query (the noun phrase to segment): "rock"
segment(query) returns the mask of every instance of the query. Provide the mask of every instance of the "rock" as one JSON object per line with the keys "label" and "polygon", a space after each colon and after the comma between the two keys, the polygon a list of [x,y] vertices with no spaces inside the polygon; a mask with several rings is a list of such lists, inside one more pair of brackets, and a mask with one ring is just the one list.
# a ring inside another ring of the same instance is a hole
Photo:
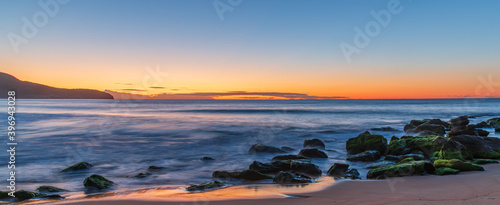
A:
{"label": "rock", "polygon": [[309,158],[301,155],[279,155],[274,157],[273,156],[272,160],[283,160],[296,159],[300,159],[309,160]]}
{"label": "rock", "polygon": [[258,153],[284,153],[286,152],[276,147],[269,146],[262,144],[255,144],[249,149],[249,153],[253,154]]}
{"label": "rock", "polygon": [[302,149],[298,154],[306,157],[315,158],[328,158],[328,156],[324,152],[317,149]]}
{"label": "rock", "polygon": [[278,183],[310,183],[312,182],[311,178],[304,175],[297,174],[295,173],[281,171],[277,173],[273,180],[273,182]]}
{"label": "rock", "polygon": [[379,128],[373,128],[370,130],[377,131],[398,131],[397,129],[390,127],[381,127]]}
{"label": "rock", "polygon": [[312,148],[325,149],[325,145],[324,142],[318,139],[312,139],[310,140],[304,140],[303,147],[304,148]]}
{"label": "rock", "polygon": [[463,135],[478,135],[478,133],[475,126],[473,125],[468,125],[464,126],[457,126],[453,127],[449,133],[447,135],[448,137],[452,136]]}
{"label": "rock", "polygon": [[267,163],[263,163],[255,161],[249,166],[249,170],[254,170],[263,173],[276,173],[280,171],[293,171],[302,173],[314,176],[319,175],[323,172],[319,169],[319,167],[311,163],[310,164],[310,160],[280,160],[278,161],[273,161],[271,164]]}
{"label": "rock", "polygon": [[440,125],[438,125],[425,123],[421,125],[420,125],[413,129],[408,131],[407,133],[415,133],[419,135],[420,136],[430,136],[435,135],[442,136],[446,133],[445,128],[444,126]]}
{"label": "rock", "polygon": [[476,128],[488,128],[492,126],[488,125],[485,121],[481,121],[483,122],[477,123],[476,126],[475,124]]}
{"label": "rock", "polygon": [[387,139],[381,135],[373,135],[367,131],[363,133],[354,138],[350,138],[346,143],[346,149],[349,154],[357,154],[366,151],[371,150],[375,150],[379,151],[382,155],[385,155],[387,151]]}
{"label": "rock", "polygon": [[252,180],[257,180],[272,179],[273,177],[259,172],[254,170],[244,170],[246,171],[238,172],[216,171],[212,174],[212,177],[217,178],[222,178],[227,179],[232,178],[237,179]]}
{"label": "rock", "polygon": [[276,173],[280,171],[283,171],[287,169],[288,168],[280,165],[282,164],[274,164],[264,163],[256,161],[254,161],[249,167],[250,170],[254,170],[263,173]]}
{"label": "rock", "polygon": [[457,136],[450,136],[450,140],[456,141],[463,145],[465,149],[462,153],[466,153],[471,156],[475,158],[488,159],[500,159],[500,138],[490,137],[484,137],[469,135],[459,135]]}
{"label": "rock", "polygon": [[201,160],[206,161],[212,161],[216,159],[209,157],[208,157],[202,157]]}
{"label": "rock", "polygon": [[407,155],[403,155],[403,159],[406,158],[410,157],[417,161],[424,160],[425,158],[425,156],[421,154],[405,154]]}
{"label": "rock", "polygon": [[442,119],[427,119],[425,120],[424,121],[424,122],[429,124],[440,125],[446,128],[451,126],[450,125],[450,124],[441,120]]}
{"label": "rock", "polygon": [[397,138],[392,137],[390,142],[388,146],[388,155],[402,155],[407,154],[411,152],[411,149],[407,148],[406,145],[406,140],[402,140]]}
{"label": "rock", "polygon": [[434,165],[436,168],[445,167],[461,170],[459,171],[484,171],[484,168],[478,165],[466,162],[456,159],[453,159],[449,160],[438,160],[434,161]]}
{"label": "rock", "polygon": [[500,163],[496,160],[488,159],[474,159],[476,160],[472,161],[473,164],[477,164],[480,165],[485,164],[496,163]]}
{"label": "rock", "polygon": [[50,193],[57,192],[63,192],[67,191],[67,190],[60,188],[52,186],[41,186],[37,188],[36,191],[41,192],[52,192]]}
{"label": "rock", "polygon": [[90,169],[93,165],[87,162],[80,162],[78,163],[77,163],[71,166],[60,171],[61,172],[65,172],[81,170],[86,170]]}
{"label": "rock", "polygon": [[412,157],[408,157],[406,158],[405,158],[396,164],[403,164],[413,162],[416,160]]}
{"label": "rock", "polygon": [[398,177],[416,175],[422,175],[427,173],[430,174],[434,173],[435,168],[430,162],[426,161],[412,161],[412,162],[394,165],[386,167],[382,167],[373,169],[368,172],[367,177],[369,179],[377,179],[389,177]]}
{"label": "rock", "polygon": [[144,178],[152,175],[152,174],[147,172],[145,173],[140,173],[134,176],[136,178]]}
{"label": "rock", "polygon": [[452,127],[460,126],[464,126],[468,125],[470,121],[469,122],[468,116],[461,116],[457,118],[455,118],[450,120],[450,123]]}
{"label": "rock", "polygon": [[344,178],[347,178],[355,180],[356,179],[361,179],[360,176],[360,174],[357,169],[349,169],[345,175]]}
{"label": "rock", "polygon": [[[23,201],[29,199],[43,197],[46,195],[39,193],[31,192],[23,190],[19,190],[19,191],[14,192],[15,200],[19,201]],[[4,191],[0,191],[0,199],[12,199],[12,197],[7,194],[10,192]]]}
{"label": "rock", "polygon": [[496,126],[495,129],[495,133],[500,133],[500,127],[497,123],[497,125],[494,126]]}
{"label": "rock", "polygon": [[449,141],[445,143],[441,149],[438,154],[438,158],[441,159],[458,159],[463,160],[464,158],[462,154],[462,150],[466,149],[465,148],[463,145],[456,141],[450,140]]}
{"label": "rock", "polygon": [[89,177],[85,178],[84,182],[83,183],[86,188],[93,187],[93,188],[102,189],[106,189],[111,187],[111,186],[115,183],[107,179],[100,175],[92,175]]}
{"label": "rock", "polygon": [[404,156],[400,155],[386,155],[385,158],[385,160],[389,161],[393,161],[398,162],[402,160],[403,158],[404,160]]}
{"label": "rock", "polygon": [[441,175],[439,176],[446,175],[455,175],[459,173],[460,171],[456,169],[445,167],[439,167],[441,168],[437,168],[435,172],[436,175]]}
{"label": "rock", "polygon": [[148,171],[158,171],[164,169],[165,169],[165,167],[151,166],[149,166],[147,170]]}
{"label": "rock", "polygon": [[489,135],[489,132],[485,130],[481,129],[476,129],[477,132],[479,136],[486,137]]}
{"label": "rock", "polygon": [[198,191],[203,191],[205,190],[218,188],[226,186],[226,183],[218,181],[214,181],[214,182],[207,183],[196,185],[190,185],[190,186],[186,188],[186,190],[191,192]]}
{"label": "rock", "polygon": [[282,146],[281,149],[282,150],[286,152],[289,152],[296,151],[296,149],[290,147],[284,146]]}
{"label": "rock", "polygon": [[389,161],[385,160],[383,161],[381,161],[369,164],[365,167],[368,169],[372,169],[382,167],[391,166],[397,164],[393,161]]}
{"label": "rock", "polygon": [[344,176],[347,173],[349,166],[348,164],[337,163],[333,163],[335,164],[331,166],[327,173],[328,173],[329,176],[340,177]]}
{"label": "rock", "polygon": [[486,122],[489,127],[496,127],[494,126],[500,124],[500,118],[490,118],[492,119],[488,119]]}
{"label": "rock", "polygon": [[373,150],[369,150],[358,154],[349,156],[347,159],[349,161],[357,161],[370,162],[375,161],[381,158],[381,155],[379,151]]}
{"label": "rock", "polygon": [[434,152],[439,151],[444,144],[449,140],[445,138],[440,136],[436,136],[418,137],[403,136],[400,140],[404,140],[405,142],[406,147],[410,149],[412,153],[413,152],[421,152],[425,155],[424,156],[428,157],[432,156]]}

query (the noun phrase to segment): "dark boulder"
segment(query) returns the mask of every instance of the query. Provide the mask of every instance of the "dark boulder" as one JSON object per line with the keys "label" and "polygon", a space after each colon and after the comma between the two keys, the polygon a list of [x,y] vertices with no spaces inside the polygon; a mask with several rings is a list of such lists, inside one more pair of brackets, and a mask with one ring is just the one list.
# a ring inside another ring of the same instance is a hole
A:
{"label": "dark boulder", "polygon": [[382,155],[385,155],[387,151],[387,139],[381,135],[373,135],[367,131],[363,133],[357,136],[358,137],[350,138],[346,143],[346,149],[349,154],[357,154],[366,151],[371,150],[375,150],[379,151]]}
{"label": "dark boulder", "polygon": [[86,170],[90,169],[93,165],[87,162],[81,162],[77,163],[60,171],[61,172],[66,172],[82,170]]}
{"label": "dark boulder", "polygon": [[299,153],[299,155],[311,158],[328,158],[327,154],[322,151],[321,151],[317,149],[302,149]]}
{"label": "dark boulder", "polygon": [[147,172],[145,173],[140,173],[134,176],[136,178],[143,178],[153,175],[151,173]]}
{"label": "dark boulder", "polygon": [[199,160],[206,161],[212,161],[216,159],[209,157],[208,157],[203,157]]}
{"label": "dark boulder", "polygon": [[226,186],[226,183],[218,181],[214,181],[214,182],[207,183],[196,185],[190,185],[190,186],[186,188],[186,190],[191,192],[200,191],[209,190],[218,188]]}
{"label": "dark boulder", "polygon": [[381,158],[381,155],[379,151],[373,150],[369,150],[358,154],[352,155],[347,158],[348,161],[355,161],[370,162],[375,161]]}
{"label": "dark boulder", "polygon": [[390,127],[381,127],[379,128],[373,128],[370,130],[377,131],[384,131],[391,132],[398,131],[397,129]]}
{"label": "dark boulder", "polygon": [[158,171],[164,169],[165,169],[165,167],[151,166],[149,166],[147,170],[148,171]]}
{"label": "dark boulder", "polygon": [[319,167],[311,163],[310,160],[278,160],[271,163],[265,163],[254,161],[249,167],[250,170],[254,170],[263,173],[276,173],[280,171],[289,171],[300,172],[304,174],[312,175],[313,176],[317,175],[321,175],[322,172]]}
{"label": "dark boulder", "polygon": [[249,153],[253,154],[258,153],[284,153],[286,152],[276,147],[269,146],[262,144],[255,144],[249,149]]}
{"label": "dark boulder", "polygon": [[47,195],[39,193],[33,192],[31,192],[23,190],[19,190],[14,192],[14,198],[11,197],[13,196],[8,196],[9,192],[5,191],[0,191],[0,199],[13,199],[16,201],[22,201],[34,198],[38,198],[46,196]]}
{"label": "dark boulder", "polygon": [[481,129],[476,129],[477,132],[479,136],[486,137],[490,134],[488,131]]}
{"label": "dark boulder", "polygon": [[241,172],[235,171],[237,172],[219,171],[215,171],[212,175],[213,178],[219,178],[228,179],[232,178],[237,179],[250,180],[252,181],[257,180],[272,179],[273,177],[259,172],[254,170],[246,170]]}
{"label": "dark boulder", "polygon": [[464,156],[462,154],[463,150],[465,150],[465,146],[456,141],[450,140],[449,141],[445,143],[441,149],[438,154],[439,159],[458,159],[463,160],[464,158]]}
{"label": "dark boulder", "polygon": [[307,176],[295,173],[280,171],[281,172],[277,173],[273,180],[273,182],[278,183],[308,183],[312,182],[311,178]]}
{"label": "dark boulder", "polygon": [[459,135],[457,136],[451,136],[449,140],[457,141],[465,147],[464,152],[465,152],[475,158],[492,159],[500,159],[500,138],[490,137],[483,137],[471,135]]}
{"label": "dark boulder", "polygon": [[468,120],[469,116],[461,116],[450,120],[450,123],[452,127],[463,126],[464,126],[468,125],[470,121]]}
{"label": "dark boulder", "polygon": [[349,168],[349,165],[347,164],[337,163],[333,163],[335,164],[331,166],[327,173],[328,173],[329,176],[339,177],[343,177],[347,172]]}
{"label": "dark boulder", "polygon": [[[387,160],[371,163],[366,166],[366,168],[371,169],[382,167],[391,166],[396,164],[396,162],[392,161],[390,161],[386,159]],[[396,160],[399,161],[401,160]]]}
{"label": "dark boulder", "polygon": [[496,125],[500,125],[500,118],[492,118],[486,121],[486,122],[489,127],[495,127]]}
{"label": "dark boulder", "polygon": [[296,151],[296,149],[290,147],[284,146],[282,146],[281,149],[282,150],[286,152],[289,152]]}
{"label": "dark boulder", "polygon": [[272,160],[281,160],[298,159],[302,159],[307,160],[310,158],[300,155],[279,155],[274,157],[273,156]]}
{"label": "dark boulder", "polygon": [[361,179],[360,176],[360,174],[357,169],[349,169],[345,175],[344,174],[344,178],[353,179],[353,180],[357,179]]}
{"label": "dark boulder", "polygon": [[89,188],[105,189],[109,188],[115,183],[107,179],[100,175],[92,175],[89,177],[85,178],[84,182],[83,183],[86,188]]}
{"label": "dark boulder", "polygon": [[477,123],[476,126],[475,124],[476,128],[488,128],[492,126],[488,125],[485,121],[481,121],[483,122]]}
{"label": "dark boulder", "polygon": [[475,125],[468,125],[464,126],[457,126],[453,127],[449,133],[447,135],[448,137],[452,136],[461,135],[478,135],[478,131],[476,129]]}
{"label": "dark boulder", "polygon": [[303,147],[304,148],[312,148],[325,149],[325,145],[323,141],[320,140],[315,138],[315,139],[308,140],[304,140]]}

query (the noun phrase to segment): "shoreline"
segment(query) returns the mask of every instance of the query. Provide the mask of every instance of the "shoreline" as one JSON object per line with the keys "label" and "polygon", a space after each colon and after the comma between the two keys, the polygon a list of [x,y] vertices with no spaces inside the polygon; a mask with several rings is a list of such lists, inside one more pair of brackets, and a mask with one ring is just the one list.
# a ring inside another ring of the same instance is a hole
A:
{"label": "shoreline", "polygon": [[53,204],[70,204],[74,205],[87,204],[97,205],[106,204],[149,204],[153,205],[160,204],[187,204],[185,203],[218,205],[235,204],[249,205],[254,204],[266,205],[277,204],[323,204],[327,203],[350,204],[398,204],[402,202],[406,204],[500,204],[500,164],[487,164],[484,171],[463,172],[457,175],[438,176],[432,175],[391,178],[384,180],[348,180],[335,183],[320,190],[290,193],[283,192],[281,197],[250,197],[213,200],[225,192],[230,191],[235,187],[196,193],[199,196],[186,200],[174,200],[166,198],[152,197],[146,192],[133,192],[132,197],[114,196],[101,198],[96,200],[92,199],[74,201],[70,200],[57,201]]}

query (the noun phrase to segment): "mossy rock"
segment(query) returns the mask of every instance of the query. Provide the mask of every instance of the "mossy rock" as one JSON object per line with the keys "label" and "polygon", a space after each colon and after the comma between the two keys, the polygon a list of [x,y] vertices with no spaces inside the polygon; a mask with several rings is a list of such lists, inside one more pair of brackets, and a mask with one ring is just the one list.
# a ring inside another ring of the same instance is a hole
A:
{"label": "mossy rock", "polygon": [[9,194],[8,196],[9,192],[4,191],[0,191],[0,199],[13,199],[16,201],[22,201],[34,198],[43,197],[47,195],[39,193],[33,192],[31,192],[23,190],[19,190],[19,191],[14,192],[14,196],[16,197],[12,198]]}
{"label": "mossy rock", "polygon": [[36,189],[39,192],[52,192],[50,193],[57,192],[63,192],[67,191],[67,190],[60,188],[52,186],[41,186]]}
{"label": "mossy rock", "polygon": [[77,171],[80,170],[86,170],[90,169],[93,165],[87,162],[80,162],[78,163],[77,163],[71,166],[60,171],[61,172]]}
{"label": "mossy rock", "polygon": [[251,154],[260,153],[284,153],[286,152],[276,147],[266,145],[262,144],[254,144],[249,150],[248,152]]}
{"label": "mossy rock", "polygon": [[490,133],[488,131],[481,129],[477,129],[478,135],[483,137],[487,137]]}
{"label": "mossy rock", "polygon": [[430,162],[426,161],[414,161],[406,163],[398,164],[390,166],[377,168],[370,170],[367,175],[367,179],[376,179],[390,177],[398,177],[416,175],[431,174],[435,172],[435,168]]}
{"label": "mossy rock", "polygon": [[360,174],[358,170],[356,169],[349,169],[344,176],[344,178],[349,179],[355,180],[357,179],[361,179],[360,176]]}
{"label": "mossy rock", "polygon": [[414,151],[420,151],[427,157],[431,156],[435,151],[439,151],[446,142],[448,142],[448,139],[441,136],[437,136],[415,137],[411,137],[405,136],[400,140],[405,140],[406,147],[411,149],[412,153]]}
{"label": "mossy rock", "polygon": [[500,163],[496,160],[488,159],[474,159],[476,160],[472,161],[472,163],[480,165],[485,164],[496,163]]}
{"label": "mossy rock", "polygon": [[384,136],[380,135],[373,135],[369,132],[367,131],[363,133],[357,136],[358,137],[350,138],[346,143],[346,149],[349,154],[357,154],[366,151],[371,150],[375,150],[379,151],[382,155],[385,155],[387,151],[387,140]]}
{"label": "mossy rock", "polygon": [[439,176],[446,175],[455,175],[459,173],[460,171],[457,169],[450,168],[446,167],[439,167],[441,168],[437,168],[435,172],[436,175],[441,175]]}
{"label": "mossy rock", "polygon": [[388,146],[388,155],[401,155],[408,154],[410,151],[410,149],[406,147],[406,140],[398,139],[397,138],[393,140],[392,139]]}
{"label": "mossy rock", "polygon": [[483,167],[476,164],[471,163],[462,161],[457,159],[453,159],[449,160],[438,160],[434,161],[434,165],[436,168],[445,167],[461,170],[459,171],[484,171],[484,169]]}
{"label": "mossy rock", "polygon": [[414,161],[416,160],[412,157],[406,157],[406,158],[397,163],[398,164],[402,164],[409,163]]}
{"label": "mossy rock", "polygon": [[83,183],[86,188],[90,188],[105,189],[109,188],[114,185],[114,182],[111,181],[100,175],[92,175],[86,178],[85,179]]}
{"label": "mossy rock", "polygon": [[465,153],[465,147],[461,144],[458,142],[452,140],[448,140],[443,146],[439,152],[438,154],[438,158],[441,159],[448,159],[446,160],[455,159],[464,160],[462,153],[463,150]]}
{"label": "mossy rock", "polygon": [[207,183],[196,185],[190,185],[190,186],[186,188],[186,190],[191,192],[198,191],[202,191],[211,189],[220,188],[226,186],[226,183],[218,181],[214,181],[214,182]]}

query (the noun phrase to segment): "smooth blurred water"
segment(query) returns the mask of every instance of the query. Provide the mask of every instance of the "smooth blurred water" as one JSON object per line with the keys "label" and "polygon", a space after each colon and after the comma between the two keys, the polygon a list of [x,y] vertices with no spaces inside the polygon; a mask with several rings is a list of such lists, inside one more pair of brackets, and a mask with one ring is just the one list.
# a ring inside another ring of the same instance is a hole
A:
{"label": "smooth blurred water", "polygon": [[[54,185],[73,191],[84,191],[82,183],[84,178],[94,173],[102,175],[118,183],[115,189],[125,189],[171,185],[183,185],[211,181],[211,173],[216,170],[245,170],[253,160],[269,161],[274,155],[249,155],[248,150],[255,142],[279,147],[288,146],[297,149],[296,154],[301,148],[304,139],[318,138],[325,141],[329,159],[314,159],[313,162],[321,167],[324,172],[335,162],[343,162],[346,157],[345,141],[370,128],[391,126],[402,131],[394,132],[372,132],[382,134],[386,137],[403,136],[402,126],[413,119],[440,118],[444,120],[463,115],[474,115],[473,124],[500,115],[500,99],[449,99],[445,100],[322,100],[278,101],[141,100],[18,100],[16,117],[18,146],[16,162],[16,172],[18,188],[32,190],[41,185]],[[70,173],[59,173],[61,169],[80,161],[86,161],[96,165],[89,171]],[[3,147],[7,150],[7,109],[6,100],[1,100],[0,125],[5,126],[4,132]],[[150,165],[166,167],[166,169],[145,178],[138,179],[132,176],[145,171]],[[8,175],[7,163],[9,157],[7,152],[0,152],[0,179],[6,179]],[[199,159],[205,156],[212,157],[216,161],[203,161]],[[360,163],[351,163],[354,167],[361,168],[366,164]],[[363,175],[367,170],[360,169]],[[491,136],[499,136],[493,132]],[[8,181],[3,180],[6,187]]]}

